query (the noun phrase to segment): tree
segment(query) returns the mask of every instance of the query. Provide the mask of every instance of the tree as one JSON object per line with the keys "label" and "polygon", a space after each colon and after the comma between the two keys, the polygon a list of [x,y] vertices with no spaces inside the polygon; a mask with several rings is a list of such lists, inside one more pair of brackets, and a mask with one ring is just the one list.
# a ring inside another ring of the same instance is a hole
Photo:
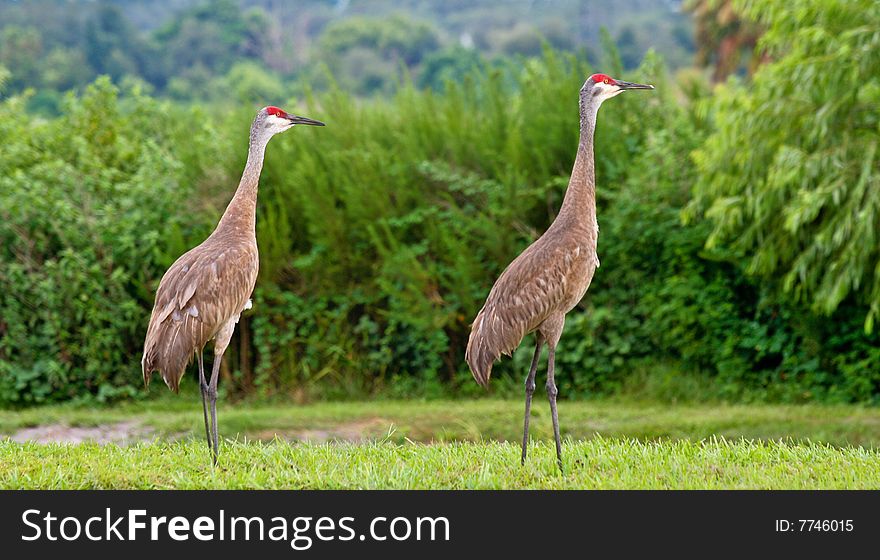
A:
{"label": "tree", "polygon": [[737,5],[743,13],[768,28],[758,47],[775,60],[759,69],[749,84],[730,82],[720,88],[708,107],[716,129],[694,156],[700,175],[687,216],[705,215],[715,226],[706,245],[725,250],[746,264],[748,272],[779,283],[780,292],[811,303],[815,311],[831,313],[847,299],[867,309],[865,327],[870,331],[880,311],[880,135],[878,111],[880,96],[880,4],[872,0],[800,0],[765,2],[742,0]]}
{"label": "tree", "polygon": [[197,5],[155,32],[153,38],[155,43],[161,46],[164,53],[164,68],[156,74],[169,81],[169,88],[176,97],[180,97],[180,90],[186,91],[186,87],[180,85],[190,83],[196,86],[208,77],[224,75],[239,60],[251,58],[259,58],[266,47],[261,39],[262,35],[270,26],[271,22],[262,10],[256,9],[243,13],[234,0],[211,0]]}
{"label": "tree", "polygon": [[[736,9],[733,0],[688,0],[685,9],[693,13],[697,48],[696,63],[701,66],[713,65],[712,81],[718,82],[737,71],[740,66],[743,53],[751,53],[755,46],[760,35],[760,28],[755,22],[742,17]],[[749,64],[750,71],[754,71],[756,59],[753,58]]]}
{"label": "tree", "polygon": [[389,18],[353,17],[329,24],[318,40],[319,58],[328,65],[332,73],[340,83],[361,93],[369,93],[386,89],[387,83],[402,63],[411,69],[420,63],[424,57],[437,50],[440,44],[437,32],[430,24],[413,20],[397,15]]}
{"label": "tree", "polygon": [[6,86],[10,76],[10,72],[4,66],[0,65],[0,96],[6,91]]}
{"label": "tree", "polygon": [[258,62],[237,62],[225,76],[215,81],[215,91],[220,91],[226,94],[231,92],[233,98],[242,104],[247,104],[259,106],[268,102],[281,103],[286,99],[284,86],[281,80],[275,73],[265,70]]}
{"label": "tree", "polygon": [[38,29],[31,27],[24,28],[12,25],[4,27],[0,33],[0,61],[9,71],[11,75],[9,81],[11,89],[18,90],[34,85],[38,82],[39,70],[38,60],[43,55],[43,44],[42,37]]}
{"label": "tree", "polygon": [[48,53],[41,65],[43,86],[58,91],[64,91],[87,82],[91,73],[82,51],[77,49],[66,49],[57,47]]}
{"label": "tree", "polygon": [[477,51],[459,46],[454,47],[433,53],[425,58],[419,80],[420,86],[430,88],[436,91],[442,91],[446,80],[460,81],[469,74],[481,69],[485,66],[485,62]]}
{"label": "tree", "polygon": [[108,2],[101,2],[94,15],[87,23],[85,29],[85,57],[90,66],[99,74],[107,74],[116,80],[127,74],[139,74],[143,52],[143,47],[140,43],[137,32],[125,17],[120,8]]}

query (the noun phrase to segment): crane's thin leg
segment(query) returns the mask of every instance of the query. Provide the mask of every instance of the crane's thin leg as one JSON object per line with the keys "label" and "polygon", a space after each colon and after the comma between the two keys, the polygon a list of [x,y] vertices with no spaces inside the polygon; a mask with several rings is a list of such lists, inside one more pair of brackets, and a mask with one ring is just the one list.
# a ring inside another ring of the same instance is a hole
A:
{"label": "crane's thin leg", "polygon": [[535,383],[535,379],[537,367],[544,341],[543,337],[539,332],[537,336],[535,352],[525,384],[525,407],[524,430],[522,449],[521,464],[524,464],[526,459],[529,436],[530,410],[531,406],[531,400],[536,387]]}
{"label": "crane's thin leg", "polygon": [[228,321],[220,330],[215,337],[214,356],[214,362],[212,366],[212,374],[208,386],[207,394],[210,402],[211,428],[211,433],[213,441],[212,448],[212,454],[213,464],[217,466],[219,448],[219,444],[216,405],[220,366],[226,349],[231,339],[238,316]]}
{"label": "crane's thin leg", "polygon": [[203,412],[206,435],[207,442],[210,450],[212,449],[212,443],[208,420],[207,401],[208,384],[205,378],[203,360],[203,350],[199,350],[197,356],[199,371],[199,377],[200,389],[203,406]]}
{"label": "crane's thin leg", "polygon": [[555,373],[555,345],[550,344],[549,347],[547,383],[546,387],[549,399],[553,426],[557,457],[557,462],[561,473],[563,472],[560,437],[557,408],[557,397],[558,391],[556,386],[554,377]]}
{"label": "crane's thin leg", "polygon": [[217,389],[220,365],[222,360],[222,354],[218,355],[215,351],[215,358],[212,367],[212,373],[207,392],[210,403],[211,425],[211,434],[209,434],[209,444],[211,448],[213,464],[217,466],[218,458],[219,445],[216,406],[217,396]]}

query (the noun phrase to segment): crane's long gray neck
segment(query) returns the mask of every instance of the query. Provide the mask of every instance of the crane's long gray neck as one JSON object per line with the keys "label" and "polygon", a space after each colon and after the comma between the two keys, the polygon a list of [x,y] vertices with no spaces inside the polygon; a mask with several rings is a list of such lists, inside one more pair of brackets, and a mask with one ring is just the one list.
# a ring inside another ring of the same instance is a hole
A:
{"label": "crane's long gray neck", "polygon": [[270,135],[258,136],[255,132],[255,127],[252,128],[247,161],[238,187],[235,194],[226,209],[215,231],[227,231],[231,230],[244,233],[255,233],[255,221],[257,197],[260,176],[263,165],[265,151]]}
{"label": "crane's long gray neck", "polygon": [[580,96],[580,138],[577,154],[566,193],[556,221],[568,224],[576,224],[586,226],[593,230],[596,223],[595,176],[594,157],[594,134],[596,118],[600,102],[595,100],[588,91],[582,89]]}

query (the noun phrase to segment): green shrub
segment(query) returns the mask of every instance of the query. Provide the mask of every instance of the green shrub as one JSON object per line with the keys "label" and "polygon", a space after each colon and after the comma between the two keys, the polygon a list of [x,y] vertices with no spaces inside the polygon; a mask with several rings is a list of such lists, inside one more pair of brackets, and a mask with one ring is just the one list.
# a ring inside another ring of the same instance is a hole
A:
{"label": "green shrub", "polygon": [[699,174],[690,214],[706,216],[714,224],[707,244],[725,249],[752,274],[774,283],[779,296],[811,306],[814,311],[829,315],[850,300],[862,306],[866,330],[871,331],[880,309],[880,174],[878,165],[880,84],[880,4],[872,0],[794,0],[788,3],[739,0],[736,5],[768,29],[758,46],[772,61],[760,67],[749,84],[728,83],[703,108],[711,115],[714,131],[694,157]]}
{"label": "green shrub", "polygon": [[132,395],[139,385],[139,357],[146,325],[144,311],[150,308],[156,281],[179,250],[172,241],[191,237],[192,229],[204,230],[204,224],[191,209],[196,176],[206,175],[193,167],[201,164],[187,144],[193,138],[202,139],[211,132],[204,121],[134,93],[121,100],[107,78],[96,81],[81,98],[67,97],[62,116],[49,122],[26,113],[24,98],[11,98],[0,105],[0,239],[0,403],[34,403],[90,396],[106,399]]}

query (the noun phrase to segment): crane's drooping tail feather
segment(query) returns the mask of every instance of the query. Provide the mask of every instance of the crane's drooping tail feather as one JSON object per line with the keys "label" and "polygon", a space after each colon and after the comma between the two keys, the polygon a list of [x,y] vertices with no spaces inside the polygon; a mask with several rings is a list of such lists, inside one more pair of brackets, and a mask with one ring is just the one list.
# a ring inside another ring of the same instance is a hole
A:
{"label": "crane's drooping tail feather", "polygon": [[466,360],[477,383],[483,387],[487,387],[490,379],[493,362],[498,356],[492,355],[481,343],[478,337],[473,330],[470,335],[466,353]]}
{"label": "crane's drooping tail feather", "polygon": [[142,369],[145,386],[149,387],[152,372],[159,371],[168,387],[177,394],[179,390],[179,383],[193,357],[196,350],[190,333],[185,330],[183,321],[168,321],[155,325],[151,324],[146,341],[142,361]]}
{"label": "crane's drooping tail feather", "polygon": [[502,354],[510,356],[519,344],[525,333],[519,326],[506,321],[495,313],[495,306],[487,303],[478,314],[473,323],[466,351],[466,360],[477,383],[484,387],[488,387],[493,364]]}

